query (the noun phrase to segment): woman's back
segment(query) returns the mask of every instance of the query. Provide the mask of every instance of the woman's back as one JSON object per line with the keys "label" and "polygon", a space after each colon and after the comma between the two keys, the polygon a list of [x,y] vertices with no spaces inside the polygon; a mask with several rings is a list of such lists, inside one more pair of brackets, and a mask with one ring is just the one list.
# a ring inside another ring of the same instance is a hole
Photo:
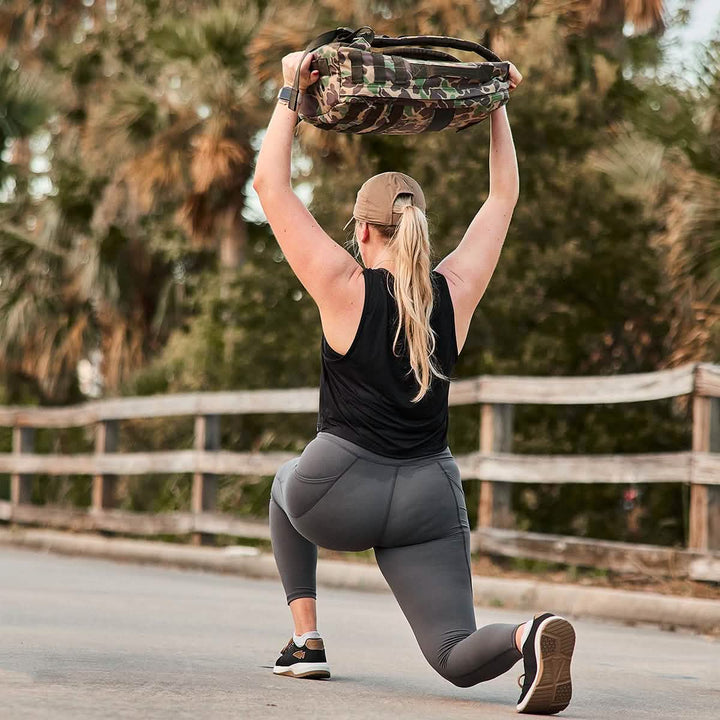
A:
{"label": "woman's back", "polygon": [[[393,349],[398,320],[397,305],[392,293],[394,278],[386,269],[364,269],[365,297],[361,317],[354,339],[347,353],[340,355],[332,349],[323,334],[318,430],[342,437],[378,454],[395,458],[414,458],[442,451],[447,447],[448,401],[449,382],[435,377],[428,392],[417,402],[412,402],[418,390],[417,380],[412,372],[403,332],[399,336],[396,355]],[[433,271],[431,275],[434,302],[430,323],[436,339],[434,357],[443,375],[450,377],[458,355],[452,302],[447,282],[443,274]]]}

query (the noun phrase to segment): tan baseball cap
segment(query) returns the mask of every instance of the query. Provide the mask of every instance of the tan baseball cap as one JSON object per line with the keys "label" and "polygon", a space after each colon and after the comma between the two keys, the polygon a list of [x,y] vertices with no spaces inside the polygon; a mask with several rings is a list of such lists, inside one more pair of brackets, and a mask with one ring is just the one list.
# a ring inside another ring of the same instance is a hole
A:
{"label": "tan baseball cap", "polygon": [[412,178],[404,173],[396,172],[384,172],[370,178],[363,184],[357,194],[352,216],[343,229],[347,228],[353,220],[360,220],[379,225],[396,225],[399,221],[401,216],[398,212],[393,213],[393,205],[398,195],[403,194],[410,194],[413,198],[412,203],[425,213],[426,207],[424,195],[420,185]]}

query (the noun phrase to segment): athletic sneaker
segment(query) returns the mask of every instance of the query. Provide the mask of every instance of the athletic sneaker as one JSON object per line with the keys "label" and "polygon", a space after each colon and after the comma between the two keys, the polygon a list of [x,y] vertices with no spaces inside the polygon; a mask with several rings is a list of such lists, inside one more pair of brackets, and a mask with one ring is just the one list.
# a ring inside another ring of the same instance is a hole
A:
{"label": "athletic sneaker", "polygon": [[[516,710],[521,713],[553,714],[566,708],[570,702],[572,691],[570,667],[575,641],[575,633],[571,624],[565,619],[551,613],[542,613],[534,616],[529,634],[522,647],[525,674],[518,679],[521,691]],[[525,681],[520,685],[520,680],[523,676]]]}
{"label": "athletic sneaker", "polygon": [[292,677],[313,679],[330,678],[330,672],[325,653],[323,640],[319,638],[308,638],[303,646],[297,646],[291,638],[287,645],[282,649],[281,654],[276,662],[273,670],[275,674],[292,676]]}

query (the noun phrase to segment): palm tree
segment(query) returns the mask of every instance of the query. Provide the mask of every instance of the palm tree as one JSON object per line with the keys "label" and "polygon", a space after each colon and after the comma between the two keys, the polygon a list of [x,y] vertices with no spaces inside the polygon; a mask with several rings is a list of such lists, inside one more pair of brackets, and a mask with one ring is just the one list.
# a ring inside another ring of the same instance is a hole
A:
{"label": "palm tree", "polygon": [[[57,90],[64,86],[54,68],[47,66],[42,74],[28,35],[52,41],[42,3],[16,3],[3,7],[2,24],[7,52],[0,63],[1,141],[10,141],[10,163],[0,162],[0,177],[9,179],[6,201],[0,208],[0,367],[10,380],[10,390],[18,390],[18,380],[31,383],[34,393],[47,403],[70,399],[74,395],[77,363],[96,347],[105,351],[106,384],[115,388],[121,377],[140,365],[155,336],[161,333],[165,325],[156,311],[160,305],[166,309],[172,288],[157,273],[164,264],[141,247],[128,246],[124,262],[115,265],[106,251],[112,239],[109,233],[92,232],[88,221],[96,184],[76,160],[73,126],[65,100],[73,95]],[[54,182],[54,194],[47,195],[47,188],[38,196],[33,168],[40,157],[30,149],[32,136],[51,138],[51,129],[60,137],[48,150],[54,154],[51,168],[40,177]],[[67,21],[63,26],[56,17],[58,27],[73,28],[67,17],[72,2],[59,15]],[[137,276],[127,283],[127,269],[136,269]],[[141,291],[146,294],[145,302],[136,302]],[[35,70],[27,71],[24,61]]]}
{"label": "palm tree", "polygon": [[[10,207],[3,208],[6,230],[0,238],[0,253],[7,279],[0,298],[2,304],[0,363],[34,380],[45,398],[65,398],[73,385],[76,362],[97,347],[103,350],[106,387],[113,389],[160,347],[169,327],[181,317],[172,311],[182,302],[189,264],[204,264],[205,247],[217,248],[220,266],[230,271],[241,263],[247,229],[242,218],[244,190],[252,168],[252,136],[263,120],[256,114],[256,92],[246,64],[244,46],[254,27],[255,4],[191,2],[183,14],[173,3],[130,3],[112,18],[103,2],[86,9],[83,3],[23,2],[16,0],[0,9],[0,39],[22,70],[26,65],[41,68],[48,85],[53,85],[51,167],[54,194],[35,199],[18,191]],[[16,177],[34,160],[17,140],[13,147]],[[26,108],[12,116],[33,118]],[[40,127],[44,117],[30,127],[25,135]],[[187,236],[197,244],[197,249],[187,247]]]}
{"label": "palm tree", "polygon": [[[720,175],[717,164],[699,168],[686,150],[670,145],[627,122],[614,127],[607,149],[594,153],[590,160],[595,167],[612,177],[619,191],[640,201],[649,217],[664,218],[651,241],[657,249],[663,265],[669,306],[663,310],[670,319],[670,332],[666,341],[668,349],[666,364],[670,367],[692,361],[715,360],[720,349],[720,336],[717,330],[720,317]],[[697,135],[688,144],[699,159],[717,155],[717,136],[712,127],[720,106],[720,64],[705,65],[714,71],[714,80],[699,98],[680,98],[682,111],[696,117]]]}
{"label": "palm tree", "polygon": [[[245,63],[244,47],[255,25],[255,3],[194,3],[183,14],[169,2],[153,12],[143,3],[134,3],[120,14],[115,22],[98,27],[96,32],[89,34],[75,60],[79,66],[95,55],[111,79],[95,74],[87,84],[87,119],[83,137],[83,153],[109,176],[106,196],[125,184],[140,214],[162,207],[174,209],[176,221],[198,244],[217,248],[221,267],[232,269],[241,263],[247,231],[242,217],[244,189],[251,172],[253,155],[251,139],[260,122],[256,112],[256,93]],[[140,44],[135,40],[138,26],[146,28],[146,40]]]}
{"label": "palm tree", "polygon": [[[0,211],[0,367],[11,376],[29,381],[37,394],[46,402],[68,401],[76,395],[76,370],[79,362],[97,349],[103,353],[105,384],[110,389],[116,388],[121,380],[144,363],[148,353],[159,346],[173,322],[175,305],[181,300],[182,285],[173,281],[173,265],[166,257],[144,244],[141,237],[122,236],[116,227],[105,233],[92,232],[66,207],[45,201],[31,206],[32,231],[11,221],[15,208],[11,207]],[[78,195],[89,188],[81,174],[68,177],[74,169],[66,169],[54,175],[56,182],[77,182]],[[68,202],[68,193],[60,199]]]}
{"label": "palm tree", "polygon": [[[79,0],[68,2],[14,0],[0,9],[0,43],[11,44],[24,67],[39,62],[38,44],[57,60],[64,75],[58,78],[67,92],[66,102],[85,144],[81,147],[112,176],[109,185],[131,183],[142,212],[166,202],[177,206],[177,219],[196,242],[217,246],[221,265],[233,268],[241,262],[246,229],[242,217],[244,189],[251,172],[253,155],[251,139],[263,120],[258,112],[257,91],[247,66],[245,49],[257,24],[258,2],[192,2],[179,9],[168,0],[150,5],[143,2],[129,3],[113,16],[103,2],[88,8]],[[143,28],[143,39],[138,39],[138,27]],[[74,37],[75,47],[66,41]]]}

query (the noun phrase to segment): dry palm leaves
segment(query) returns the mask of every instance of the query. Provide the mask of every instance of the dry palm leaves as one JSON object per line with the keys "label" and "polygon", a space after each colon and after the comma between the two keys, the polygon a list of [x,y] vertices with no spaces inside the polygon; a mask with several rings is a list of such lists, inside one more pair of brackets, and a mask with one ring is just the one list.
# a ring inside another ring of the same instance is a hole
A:
{"label": "dry palm leaves", "polygon": [[667,365],[673,367],[687,362],[709,360],[714,340],[714,322],[720,314],[720,180],[695,169],[681,152],[666,148],[658,142],[643,136],[627,124],[615,127],[612,143],[603,151],[594,154],[589,160],[592,165],[613,178],[618,189],[642,203],[649,216],[664,217],[664,225],[650,240],[659,251],[671,306],[662,310],[669,320],[668,351]]}

